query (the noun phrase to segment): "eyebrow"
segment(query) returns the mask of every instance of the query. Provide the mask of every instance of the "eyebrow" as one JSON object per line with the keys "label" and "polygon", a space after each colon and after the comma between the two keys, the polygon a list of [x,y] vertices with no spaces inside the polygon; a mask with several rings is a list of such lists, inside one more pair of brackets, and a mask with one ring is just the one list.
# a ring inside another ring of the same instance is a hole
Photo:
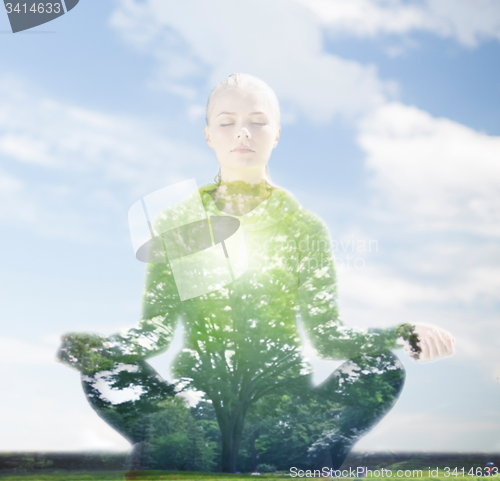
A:
{"label": "eyebrow", "polygon": [[[217,117],[224,114],[231,115],[236,115],[236,113],[234,112],[222,112],[218,114]],[[268,115],[264,112],[259,111],[257,112],[253,112],[248,115],[255,115],[259,114]]]}

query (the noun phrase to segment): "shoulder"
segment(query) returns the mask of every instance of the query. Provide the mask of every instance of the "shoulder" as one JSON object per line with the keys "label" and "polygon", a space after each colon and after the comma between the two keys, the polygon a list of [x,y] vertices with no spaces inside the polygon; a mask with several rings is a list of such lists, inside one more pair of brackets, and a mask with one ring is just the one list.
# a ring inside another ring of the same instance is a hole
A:
{"label": "shoulder", "polygon": [[284,189],[280,188],[280,192],[284,199],[283,204],[289,206],[289,213],[287,216],[289,220],[290,233],[297,241],[306,240],[310,240],[323,241],[327,245],[330,241],[330,234],[326,223],[320,216],[310,210],[303,207],[290,192]]}
{"label": "shoulder", "polygon": [[306,226],[320,228],[326,227],[326,223],[322,220],[320,216],[307,209],[302,207],[292,214],[296,222]]}
{"label": "shoulder", "polygon": [[318,235],[325,236],[329,235],[327,225],[321,217],[310,210],[303,207],[299,205],[299,208],[293,212],[292,217],[293,224],[300,230],[303,235],[309,235],[313,234]]}

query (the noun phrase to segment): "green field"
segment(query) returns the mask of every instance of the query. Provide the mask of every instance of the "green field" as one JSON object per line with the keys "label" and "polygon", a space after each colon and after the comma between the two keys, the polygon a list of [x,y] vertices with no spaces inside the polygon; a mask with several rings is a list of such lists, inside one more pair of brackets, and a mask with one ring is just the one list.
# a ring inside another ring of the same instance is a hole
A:
{"label": "green field", "polygon": [[[260,475],[242,474],[206,473],[188,472],[172,472],[174,471],[163,472],[157,471],[142,475],[134,479],[141,480],[183,480],[187,481],[196,480],[227,481],[245,479],[315,479],[312,476],[308,477],[291,477],[289,473],[264,474]],[[104,472],[77,472],[73,473],[65,472],[57,472],[41,474],[16,474],[2,475],[0,472],[0,479],[7,481],[100,481],[125,480],[125,472],[110,471]],[[439,477],[429,477],[424,469],[424,477],[397,477],[393,474],[392,478],[408,481],[448,481],[461,479],[465,481],[480,481],[474,476],[450,476],[446,477],[443,472],[439,472]],[[387,481],[387,476],[373,477],[367,476],[365,480],[382,480]],[[338,478],[346,480],[350,478]]]}
{"label": "green field", "polygon": [[[0,474],[1,481],[85,481],[104,481],[125,480],[125,472],[79,472],[75,473],[61,472],[57,472],[42,474],[14,474],[4,475]],[[200,473],[192,472],[152,472],[136,478],[138,480],[183,480],[187,481],[194,480],[227,481],[252,478],[253,479],[278,479],[289,478],[289,475],[279,474],[268,474],[256,476],[249,474]]]}

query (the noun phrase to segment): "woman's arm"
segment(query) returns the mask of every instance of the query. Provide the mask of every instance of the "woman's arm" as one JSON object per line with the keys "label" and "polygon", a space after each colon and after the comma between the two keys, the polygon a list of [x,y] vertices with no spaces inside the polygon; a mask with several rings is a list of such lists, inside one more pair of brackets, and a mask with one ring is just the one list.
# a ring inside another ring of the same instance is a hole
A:
{"label": "woman's arm", "polygon": [[141,318],[137,325],[125,331],[106,337],[105,341],[108,345],[108,349],[112,358],[120,362],[133,362],[155,356],[167,350],[171,343],[178,321],[180,300],[170,264],[147,264],[145,292],[143,297]]}
{"label": "woman's arm", "polygon": [[137,325],[125,331],[105,337],[99,335],[86,333],[76,333],[66,334],[61,337],[63,342],[57,354],[58,360],[85,373],[92,373],[97,371],[111,369],[115,363],[129,363],[150,358],[167,350],[171,343],[178,320],[180,301],[170,265],[171,264],[147,264],[145,290],[142,306],[142,316]]}
{"label": "woman's arm", "polygon": [[[454,351],[454,340],[451,335],[442,329],[424,324],[418,324],[414,326],[414,336],[418,343],[418,347],[420,348],[420,352],[417,356],[412,350],[410,344],[406,339],[401,342],[406,352],[417,362],[426,362],[435,360],[444,357],[452,355]],[[404,325],[401,327],[405,328],[408,326]]]}
{"label": "woman's arm", "polygon": [[297,224],[300,228],[299,242],[297,242],[299,266],[298,264],[299,275],[298,298],[301,320],[307,336],[320,357],[328,359],[349,359],[363,354],[374,355],[401,347],[402,340],[409,342],[414,355],[418,357],[420,349],[414,327],[408,324],[386,328],[376,328],[364,329],[345,326],[339,315],[337,294],[336,275],[329,232],[324,222],[314,214],[303,210],[297,212]]}

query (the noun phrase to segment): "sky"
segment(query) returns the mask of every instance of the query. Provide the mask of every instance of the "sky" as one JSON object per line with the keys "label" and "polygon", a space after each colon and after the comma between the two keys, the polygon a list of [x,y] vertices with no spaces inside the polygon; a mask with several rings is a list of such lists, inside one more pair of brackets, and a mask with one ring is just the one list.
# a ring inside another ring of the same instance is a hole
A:
{"label": "sky", "polygon": [[[199,186],[212,180],[219,167],[203,136],[206,101],[213,86],[235,71],[259,76],[275,90],[281,105],[281,138],[269,162],[270,178],[328,223],[336,259],[341,316],[347,326],[382,327],[408,322],[435,325],[454,335],[455,355],[429,363],[415,363],[402,351],[397,351],[407,371],[406,386],[396,406],[354,449],[364,451],[500,451],[500,304],[500,4],[497,0],[212,0],[111,0],[104,2],[82,0],[70,13],[31,30],[12,34],[6,13],[0,12],[0,318],[0,451],[128,450],[130,444],[94,414],[84,397],[77,372],[54,361],[62,332],[95,332],[106,335],[134,326],[140,316],[144,265],[135,259],[128,229],[128,209],[144,195],[179,181],[195,178]],[[179,330],[172,350],[150,362],[167,379],[169,362],[183,339]],[[339,363],[315,360],[316,382],[326,377]]]}

